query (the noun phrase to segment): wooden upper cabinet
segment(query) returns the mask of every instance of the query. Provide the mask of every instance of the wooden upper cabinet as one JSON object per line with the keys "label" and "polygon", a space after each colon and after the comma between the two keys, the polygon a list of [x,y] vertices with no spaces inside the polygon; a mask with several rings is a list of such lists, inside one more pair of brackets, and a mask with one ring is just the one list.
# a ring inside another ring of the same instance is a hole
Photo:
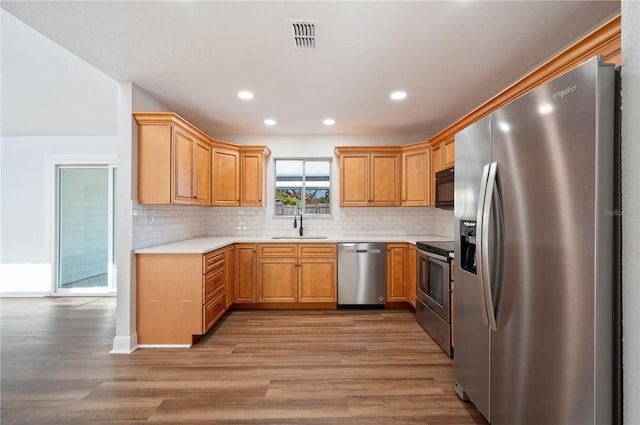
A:
{"label": "wooden upper cabinet", "polygon": [[371,154],[370,160],[371,166],[371,175],[370,198],[371,206],[400,206],[400,153],[379,154]]}
{"label": "wooden upper cabinet", "polygon": [[353,154],[343,154],[340,159],[340,202],[341,206],[369,206],[370,199],[369,194],[369,154]]}
{"label": "wooden upper cabinet", "polygon": [[239,150],[214,146],[212,154],[212,200],[211,205],[218,206],[236,206],[240,205],[240,169]]}
{"label": "wooden upper cabinet", "polygon": [[194,189],[194,153],[194,139],[191,135],[179,128],[174,127],[173,132],[173,186],[174,184],[172,202],[179,203],[189,204],[193,203]]}
{"label": "wooden upper cabinet", "polygon": [[205,206],[211,205],[211,168],[212,164],[211,159],[211,147],[207,142],[198,138],[194,141],[193,150],[194,166],[193,172],[194,185],[193,204]]}
{"label": "wooden upper cabinet", "polygon": [[143,204],[170,204],[211,205],[211,146],[206,135],[175,114],[171,113],[135,113],[134,116],[138,124],[138,203]]}
{"label": "wooden upper cabinet", "polygon": [[448,167],[454,166],[455,160],[455,154],[454,139],[450,139],[442,143],[442,149],[443,169],[450,168]]}
{"label": "wooden upper cabinet", "polygon": [[143,204],[176,204],[214,206],[265,206],[266,160],[271,151],[265,146],[242,146],[214,140],[175,113],[133,113],[138,125],[138,203]]}
{"label": "wooden upper cabinet", "polygon": [[342,147],[336,149],[336,153],[340,155],[340,206],[400,206],[400,149],[394,147],[381,149]]}
{"label": "wooden upper cabinet", "polygon": [[432,145],[431,148],[431,177],[430,188],[431,197],[429,205],[434,205],[435,201],[435,174],[440,171],[448,168],[454,166],[455,160],[454,138],[442,141]]}
{"label": "wooden upper cabinet", "polygon": [[431,151],[427,146],[417,148],[413,148],[403,151],[402,158],[402,206],[426,206],[430,205],[431,194],[430,187],[431,178],[430,165],[430,159]]}
{"label": "wooden upper cabinet", "polygon": [[265,146],[240,146],[240,205],[245,206],[264,206],[266,203],[266,160],[270,154],[270,150]]}
{"label": "wooden upper cabinet", "polygon": [[196,135],[181,127],[173,126],[173,148],[174,152],[173,159],[173,195],[172,203],[181,204],[210,205],[211,199],[210,195],[211,191],[211,149],[210,145]]}

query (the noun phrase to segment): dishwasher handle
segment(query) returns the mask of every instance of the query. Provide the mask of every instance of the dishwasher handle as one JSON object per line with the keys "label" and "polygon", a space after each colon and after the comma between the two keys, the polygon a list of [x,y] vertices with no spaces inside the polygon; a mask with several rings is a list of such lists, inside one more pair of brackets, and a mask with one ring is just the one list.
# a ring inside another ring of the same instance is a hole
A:
{"label": "dishwasher handle", "polygon": [[381,253],[381,250],[379,249],[357,249],[356,252],[359,253],[368,253],[377,254]]}

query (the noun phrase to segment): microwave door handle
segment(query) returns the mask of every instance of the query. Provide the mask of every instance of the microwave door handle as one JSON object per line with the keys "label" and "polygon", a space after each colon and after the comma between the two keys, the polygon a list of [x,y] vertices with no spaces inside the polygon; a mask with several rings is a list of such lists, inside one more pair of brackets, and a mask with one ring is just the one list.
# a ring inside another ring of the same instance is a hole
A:
{"label": "microwave door handle", "polygon": [[490,168],[490,164],[486,164],[483,169],[481,180],[481,184],[478,199],[478,204],[476,234],[476,252],[478,260],[477,262],[476,269],[480,287],[480,302],[482,319],[485,326],[489,327],[488,313],[486,307],[486,297],[485,293],[483,260],[485,253],[484,246],[482,242],[484,224],[483,220],[484,216],[487,182]]}

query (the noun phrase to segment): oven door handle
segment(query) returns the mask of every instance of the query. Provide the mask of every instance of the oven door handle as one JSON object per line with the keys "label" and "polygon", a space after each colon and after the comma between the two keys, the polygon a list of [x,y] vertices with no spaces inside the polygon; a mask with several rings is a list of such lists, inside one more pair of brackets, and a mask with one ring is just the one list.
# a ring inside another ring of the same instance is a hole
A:
{"label": "oven door handle", "polygon": [[428,257],[432,257],[444,262],[448,262],[450,260],[449,259],[441,255],[430,252],[425,251],[419,248],[416,248],[417,251],[424,256]]}

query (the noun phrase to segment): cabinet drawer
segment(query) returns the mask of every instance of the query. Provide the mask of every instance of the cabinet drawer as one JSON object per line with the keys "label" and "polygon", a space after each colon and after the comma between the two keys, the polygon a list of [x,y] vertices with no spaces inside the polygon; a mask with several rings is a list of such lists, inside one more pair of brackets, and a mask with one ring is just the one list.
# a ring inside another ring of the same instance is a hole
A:
{"label": "cabinet drawer", "polygon": [[210,300],[219,293],[224,290],[225,282],[225,268],[221,268],[204,276],[203,281],[203,304]]}
{"label": "cabinet drawer", "polygon": [[224,313],[225,311],[224,304],[225,306],[225,295],[223,291],[221,294],[211,300],[203,306],[203,331],[202,329],[203,334],[207,332]]}
{"label": "cabinet drawer", "polygon": [[337,249],[335,244],[310,244],[304,243],[299,245],[299,257],[336,257],[336,249]]}
{"label": "cabinet drawer", "polygon": [[218,250],[205,254],[203,258],[203,274],[206,274],[211,271],[215,269],[224,265],[225,259],[225,252],[223,248],[222,250]]}
{"label": "cabinet drawer", "polygon": [[296,257],[297,253],[297,248],[296,244],[262,244],[258,246],[258,257]]}

